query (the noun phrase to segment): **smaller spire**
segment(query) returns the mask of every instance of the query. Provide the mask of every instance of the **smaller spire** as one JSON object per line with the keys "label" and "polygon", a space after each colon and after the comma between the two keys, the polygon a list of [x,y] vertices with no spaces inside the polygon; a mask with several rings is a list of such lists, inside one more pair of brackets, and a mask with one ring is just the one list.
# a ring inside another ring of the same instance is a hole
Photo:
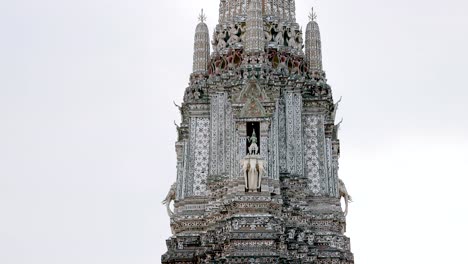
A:
{"label": "smaller spire", "polygon": [[322,62],[321,41],[320,32],[318,23],[316,22],[317,16],[313,9],[313,7],[309,16],[310,20],[307,26],[306,31],[306,43],[305,48],[306,60],[309,66],[310,71],[322,70]]}
{"label": "smaller spire", "polygon": [[208,68],[209,59],[210,51],[210,46],[209,33],[208,26],[203,22],[207,19],[202,8],[199,18],[199,22],[196,28],[194,42],[193,68],[193,73],[202,74],[206,72]]}
{"label": "smaller spire", "polygon": [[204,15],[204,11],[205,10],[201,9],[201,12],[198,18],[201,23],[204,23],[205,22],[207,18],[205,14]]}
{"label": "smaller spire", "polygon": [[309,16],[310,21],[316,21],[317,17],[317,15],[314,11],[314,9],[312,6],[311,13],[310,12]]}

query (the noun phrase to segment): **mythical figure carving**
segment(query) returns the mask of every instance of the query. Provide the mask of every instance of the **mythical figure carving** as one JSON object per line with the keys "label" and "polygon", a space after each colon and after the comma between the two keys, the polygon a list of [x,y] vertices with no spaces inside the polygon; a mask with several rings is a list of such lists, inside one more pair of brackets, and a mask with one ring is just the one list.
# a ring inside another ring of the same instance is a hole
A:
{"label": "mythical figure carving", "polygon": [[230,26],[229,33],[229,37],[228,44],[231,46],[235,44],[240,42],[240,38],[239,36],[240,30],[235,24],[231,24]]}
{"label": "mythical figure carving", "polygon": [[264,28],[264,33],[265,39],[267,42],[267,43],[271,42],[273,37],[271,33],[271,29],[272,29],[271,25],[265,25]]}
{"label": "mythical figure carving", "polygon": [[248,155],[240,161],[244,177],[246,190],[250,192],[254,192],[261,188],[262,178],[266,173],[265,169],[266,163],[262,158],[256,155]]}
{"label": "mythical figure carving", "polygon": [[171,211],[170,206],[171,201],[174,201],[176,197],[176,183],[172,184],[166,197],[162,202],[163,205],[166,205],[167,212],[169,217],[172,218],[172,217],[174,214],[175,213]]}
{"label": "mythical figure carving", "polygon": [[312,246],[313,244],[314,246],[315,234],[309,234],[307,238],[307,243]]}
{"label": "mythical figure carving", "polygon": [[248,190],[251,191],[258,189],[258,171],[256,167],[256,161],[258,160],[251,158],[253,159],[249,159],[249,163],[248,182]]}
{"label": "mythical figure carving", "polygon": [[227,44],[226,42],[227,32],[228,31],[224,30],[221,29],[216,35],[212,43],[215,47],[217,51],[221,51],[222,49],[226,48]]}
{"label": "mythical figure carving", "polygon": [[284,30],[283,25],[280,21],[280,23],[276,24],[273,29],[276,34],[275,38],[275,42],[279,45],[284,45]]}
{"label": "mythical figure carving", "polygon": [[302,51],[303,47],[303,43],[302,30],[296,32],[295,41],[295,48],[298,50]]}
{"label": "mythical figure carving", "polygon": [[250,147],[248,148],[249,152],[249,155],[255,155],[259,154],[258,151],[259,151],[257,143],[257,139],[255,131],[254,130],[252,136],[248,138],[248,142],[251,143]]}
{"label": "mythical figure carving", "polygon": [[339,180],[339,192],[340,198],[343,197],[345,201],[345,210],[344,215],[347,216],[348,212],[348,203],[352,202],[352,198],[348,193],[348,192],[344,183],[340,178]]}

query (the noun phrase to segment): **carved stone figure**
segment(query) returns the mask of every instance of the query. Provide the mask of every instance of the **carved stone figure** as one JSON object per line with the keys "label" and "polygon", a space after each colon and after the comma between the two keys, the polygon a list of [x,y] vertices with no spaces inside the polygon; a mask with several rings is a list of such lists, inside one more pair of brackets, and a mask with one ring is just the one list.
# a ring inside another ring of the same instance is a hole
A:
{"label": "carved stone figure", "polygon": [[227,44],[225,38],[226,40],[227,35],[227,31],[226,30],[222,30],[217,34],[216,38],[217,37],[216,41],[217,45],[217,50],[220,51],[225,48],[226,48]]}
{"label": "carved stone figure", "polygon": [[248,192],[254,192],[258,190],[261,186],[262,178],[266,173],[265,169],[266,163],[262,158],[256,155],[248,155],[240,161],[242,168],[243,173],[245,182],[245,187]]}
{"label": "carved stone figure", "polygon": [[249,149],[249,155],[256,155],[258,154],[258,150],[257,139],[255,131],[254,130],[252,136],[248,138],[248,142],[251,143],[251,144],[248,149]]}
{"label": "carved stone figure", "polygon": [[297,238],[298,242],[303,242],[305,237],[305,233],[303,232],[299,233],[299,234]]}
{"label": "carved stone figure", "polygon": [[280,22],[279,24],[275,25],[274,30],[276,32],[275,41],[278,45],[284,45],[284,31],[283,24]]}
{"label": "carved stone figure", "polygon": [[348,212],[348,203],[351,202],[352,202],[352,198],[348,193],[348,192],[344,183],[340,178],[339,181],[339,192],[340,198],[343,197],[345,201],[345,210],[344,215],[347,216]]}
{"label": "carved stone figure", "polygon": [[241,162],[242,169],[244,176],[245,184],[245,188],[248,189],[249,183],[248,178],[249,166],[250,162],[249,159],[245,158],[246,159],[241,159],[240,164]]}
{"label": "carved stone figure", "polygon": [[264,30],[265,39],[267,42],[268,43],[272,41],[271,26],[272,25],[265,25]]}
{"label": "carved stone figure", "polygon": [[286,42],[289,47],[291,47],[295,48],[295,35],[292,31],[293,29],[289,27],[285,31],[285,36]]}
{"label": "carved stone figure", "polygon": [[301,50],[302,52],[303,44],[302,30],[296,32],[295,41],[295,47],[297,50]]}
{"label": "carved stone figure", "polygon": [[175,213],[171,211],[170,206],[171,201],[174,201],[176,197],[176,183],[172,184],[166,197],[162,202],[163,205],[166,205],[167,212],[169,217],[172,218],[172,217],[174,214]]}
{"label": "carved stone figure", "polygon": [[238,230],[240,227],[239,226],[239,222],[236,220],[234,220],[232,224],[232,226],[234,230]]}
{"label": "carved stone figure", "polygon": [[239,42],[240,42],[239,32],[240,30],[235,24],[231,24],[229,30],[229,37],[228,44],[231,46]]}
{"label": "carved stone figure", "polygon": [[258,171],[256,167],[257,164],[257,160],[252,158],[250,159],[249,160],[249,164],[248,183],[248,187],[249,191],[253,191],[257,189],[258,183]]}

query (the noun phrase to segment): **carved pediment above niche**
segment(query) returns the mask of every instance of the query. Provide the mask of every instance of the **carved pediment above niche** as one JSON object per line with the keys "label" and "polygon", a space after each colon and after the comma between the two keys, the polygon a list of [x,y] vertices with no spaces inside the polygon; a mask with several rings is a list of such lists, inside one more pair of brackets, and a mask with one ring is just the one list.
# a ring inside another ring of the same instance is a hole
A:
{"label": "carved pediment above niche", "polygon": [[260,87],[256,80],[252,80],[247,84],[245,86],[237,97],[236,103],[244,103],[248,102],[250,98],[254,98],[261,102],[265,102],[270,100],[269,99],[264,89]]}
{"label": "carved pediment above niche", "polygon": [[267,112],[258,99],[254,97],[250,97],[244,105],[242,109],[240,114],[240,118],[248,118],[263,117],[267,116]]}

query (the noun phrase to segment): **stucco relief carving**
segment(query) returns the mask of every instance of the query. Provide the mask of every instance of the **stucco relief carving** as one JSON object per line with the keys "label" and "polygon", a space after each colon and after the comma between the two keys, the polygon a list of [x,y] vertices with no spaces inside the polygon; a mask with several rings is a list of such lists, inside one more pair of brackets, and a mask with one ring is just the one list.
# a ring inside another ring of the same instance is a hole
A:
{"label": "stucco relief carving", "polygon": [[340,198],[344,198],[345,204],[345,208],[344,215],[347,216],[348,212],[348,205],[351,201],[352,203],[352,198],[349,194],[344,183],[340,178],[339,180],[339,190]]}
{"label": "stucco relief carving", "polygon": [[172,218],[174,214],[174,213],[170,208],[170,206],[171,202],[175,200],[176,196],[176,183],[175,183],[173,184],[172,184],[165,198],[162,202],[162,204],[166,206],[166,209],[169,217]]}

